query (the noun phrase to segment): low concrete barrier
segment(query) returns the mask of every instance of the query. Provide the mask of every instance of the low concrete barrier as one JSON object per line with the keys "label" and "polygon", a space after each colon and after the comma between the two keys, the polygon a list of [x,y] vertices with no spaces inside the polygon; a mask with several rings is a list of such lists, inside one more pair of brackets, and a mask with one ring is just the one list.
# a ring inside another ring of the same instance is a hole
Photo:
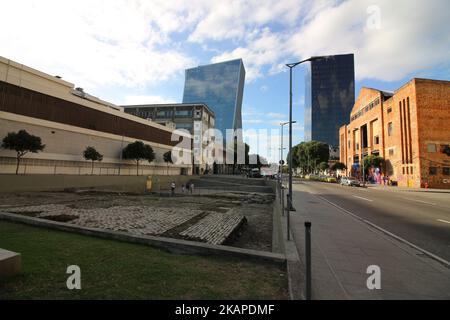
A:
{"label": "low concrete barrier", "polygon": [[286,266],[286,260],[285,255],[254,250],[238,248],[221,245],[213,245],[190,241],[162,237],[138,235],[134,235],[124,232],[118,232],[100,229],[83,227],[71,224],[13,214],[0,212],[0,220],[26,224],[34,226],[43,227],[55,230],[75,233],[85,235],[127,242],[142,244],[166,250],[173,253],[221,256],[255,260],[269,263],[284,267]]}
{"label": "low concrete barrier", "polygon": [[20,273],[21,269],[21,254],[17,253],[3,249],[0,248],[0,278],[10,277]]}
{"label": "low concrete barrier", "polygon": [[143,193],[147,191],[157,192],[161,190],[166,190],[170,188],[170,182],[174,181],[179,185],[188,181],[194,177],[190,176],[168,176],[164,175],[160,176],[110,176],[88,175],[49,175],[45,174],[33,175],[22,175],[0,174],[0,192],[14,192],[37,191],[59,191],[72,188],[90,188],[103,189],[117,191]]}

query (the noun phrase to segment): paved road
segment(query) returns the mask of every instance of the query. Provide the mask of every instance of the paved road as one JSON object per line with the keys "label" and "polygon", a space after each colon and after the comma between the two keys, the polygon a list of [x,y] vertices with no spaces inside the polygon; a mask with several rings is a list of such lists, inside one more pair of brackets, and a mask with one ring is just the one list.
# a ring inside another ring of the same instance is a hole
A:
{"label": "paved road", "polygon": [[[305,258],[305,235],[304,222],[308,221],[312,222],[312,299],[450,299],[450,269],[445,260],[449,260],[450,224],[444,222],[450,220],[450,205],[447,194],[415,193],[390,189],[386,190],[355,188],[317,182],[297,182],[294,186],[293,203],[297,211],[291,214],[291,232],[300,260],[300,268]],[[379,271],[379,288],[371,287],[369,275],[375,266]],[[419,250],[417,246],[441,257],[434,259]],[[387,234],[379,227],[415,245],[415,247]]]}
{"label": "paved road", "polygon": [[294,183],[305,185],[311,192],[335,205],[340,207],[362,218],[367,220],[388,231],[450,262],[450,193],[415,192],[405,191],[384,190],[377,188],[356,188],[318,182],[303,181]]}

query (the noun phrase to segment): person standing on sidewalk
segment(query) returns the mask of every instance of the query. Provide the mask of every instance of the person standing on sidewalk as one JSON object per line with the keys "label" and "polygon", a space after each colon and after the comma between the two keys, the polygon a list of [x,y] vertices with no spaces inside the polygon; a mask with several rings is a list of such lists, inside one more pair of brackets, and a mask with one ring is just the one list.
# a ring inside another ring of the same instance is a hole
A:
{"label": "person standing on sidewalk", "polygon": [[171,184],[171,195],[174,196],[175,192],[176,185],[174,181],[172,181]]}

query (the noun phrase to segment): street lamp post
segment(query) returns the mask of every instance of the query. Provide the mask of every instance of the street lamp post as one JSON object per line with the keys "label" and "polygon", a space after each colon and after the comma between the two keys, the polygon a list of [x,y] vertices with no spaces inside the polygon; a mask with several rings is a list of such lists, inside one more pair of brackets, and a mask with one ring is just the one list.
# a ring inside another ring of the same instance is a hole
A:
{"label": "street lamp post", "polygon": [[289,174],[289,192],[288,201],[289,201],[288,205],[289,211],[295,211],[292,205],[292,69],[297,66],[305,62],[310,62],[325,59],[329,56],[314,56],[299,62],[286,64],[289,69],[290,74],[289,95],[289,162],[288,166]]}
{"label": "street lamp post", "polygon": [[[283,134],[284,130],[283,130],[285,125],[289,124],[291,122],[282,122],[284,123],[280,123],[281,133],[281,150],[280,155],[281,153],[281,159],[280,163],[281,167],[280,175],[281,179],[281,185],[282,187],[283,180],[282,180],[283,158],[283,150],[286,148],[283,148]],[[296,123],[296,121],[294,121],[291,123]]]}

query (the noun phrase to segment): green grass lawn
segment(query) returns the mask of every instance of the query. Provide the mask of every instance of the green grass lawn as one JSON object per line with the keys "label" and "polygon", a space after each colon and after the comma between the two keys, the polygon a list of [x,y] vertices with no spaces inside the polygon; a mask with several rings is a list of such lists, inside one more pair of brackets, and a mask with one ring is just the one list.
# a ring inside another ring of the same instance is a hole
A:
{"label": "green grass lawn", "polygon": [[[268,264],[260,264],[240,259],[218,258],[187,255],[178,255],[145,246],[50,230],[18,224],[0,221],[0,248],[22,253],[22,274],[6,280],[0,280],[0,299],[287,299],[287,278],[285,270]],[[67,277],[66,270],[69,265],[78,265],[81,269],[81,290],[68,290],[66,286]]]}

